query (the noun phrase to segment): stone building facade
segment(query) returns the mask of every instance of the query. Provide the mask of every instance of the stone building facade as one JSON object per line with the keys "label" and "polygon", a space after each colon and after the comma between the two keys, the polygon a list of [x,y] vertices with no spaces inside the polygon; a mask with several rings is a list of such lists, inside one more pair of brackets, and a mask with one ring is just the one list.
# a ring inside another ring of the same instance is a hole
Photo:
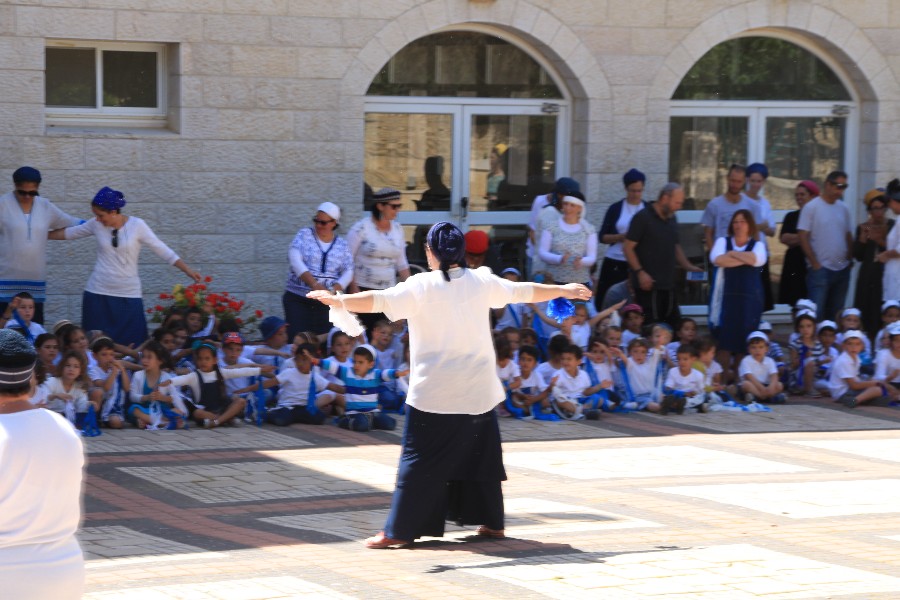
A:
{"label": "stone building facade", "polygon": [[[847,91],[840,102],[818,102],[842,122],[830,165],[847,169],[852,184],[846,197],[860,217],[858,197],[896,174],[900,128],[900,3],[884,0],[25,0],[0,3],[0,173],[28,163],[44,172],[43,194],[73,214],[89,216],[89,199],[104,184],[126,192],[128,212],[142,217],[193,266],[215,278],[217,287],[240,295],[267,312],[280,313],[280,297],[287,271],[287,246],[299,227],[307,226],[317,203],[329,199],[345,208],[344,230],[362,215],[363,178],[378,170],[367,150],[379,146],[366,116],[377,111],[416,112],[409,95],[392,105],[388,96],[373,97],[369,90],[391,60],[410,44],[437,34],[471,32],[507,42],[535,61],[561,94],[547,106],[527,107],[521,96],[485,102],[489,113],[550,115],[555,118],[553,142],[544,160],[546,179],[569,174],[581,182],[588,198],[588,219],[599,225],[606,206],[622,197],[621,174],[635,166],[648,175],[648,197],[674,174],[671,137],[676,117],[709,108],[717,119],[749,110],[745,159],[752,161],[767,157],[766,114],[780,99],[723,98],[703,105],[672,99],[690,71],[711,49],[735,39],[757,36],[784,41],[821,60]],[[47,50],[84,48],[110,53],[95,64],[114,74],[116,52],[149,51],[156,56],[158,106],[153,111],[128,110],[129,98],[108,101],[105,81],[96,106],[85,111],[49,103],[71,74],[69,56]],[[411,195],[401,220],[413,230],[437,216],[453,218],[467,225],[513,229],[524,224],[523,211],[467,216],[459,201],[472,187],[475,143],[454,139],[448,146],[447,173],[452,195],[448,212],[432,215],[413,211],[423,181],[398,173]],[[93,241],[51,242],[48,319],[78,318],[81,292],[94,259]],[[148,302],[183,277],[148,254],[140,266]],[[471,105],[471,95],[458,95],[440,105]],[[723,162],[721,141],[712,140],[715,162]],[[420,106],[439,102],[430,96]]]}

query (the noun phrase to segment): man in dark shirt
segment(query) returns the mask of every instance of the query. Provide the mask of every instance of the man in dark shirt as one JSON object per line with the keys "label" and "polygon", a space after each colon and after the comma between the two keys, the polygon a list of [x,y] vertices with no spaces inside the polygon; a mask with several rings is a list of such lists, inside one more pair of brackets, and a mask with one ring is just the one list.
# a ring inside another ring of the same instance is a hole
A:
{"label": "man in dark shirt", "polygon": [[650,322],[666,322],[675,329],[680,318],[680,312],[675,295],[675,283],[676,265],[688,271],[703,271],[688,261],[679,244],[677,219],[674,214],[682,207],[684,200],[684,191],[678,183],[668,183],[661,189],[657,201],[634,216],[627,232],[623,247],[635,293],[635,300],[643,309]]}

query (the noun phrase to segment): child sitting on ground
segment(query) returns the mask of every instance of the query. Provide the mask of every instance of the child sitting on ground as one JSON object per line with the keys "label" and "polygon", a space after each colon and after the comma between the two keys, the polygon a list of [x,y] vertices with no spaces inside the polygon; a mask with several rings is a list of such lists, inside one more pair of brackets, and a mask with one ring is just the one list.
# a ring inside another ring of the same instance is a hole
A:
{"label": "child sitting on ground", "polygon": [[553,375],[556,379],[551,396],[551,406],[558,415],[564,419],[580,419],[597,420],[600,416],[600,410],[595,406],[584,409],[582,401],[599,392],[602,388],[602,384],[592,385],[589,376],[579,368],[583,357],[580,346],[571,344],[562,351],[560,356],[562,367]]}
{"label": "child sitting on ground", "polygon": [[548,385],[536,370],[539,360],[539,351],[535,346],[524,345],[519,348],[518,364],[520,369],[521,383],[519,388],[512,391],[511,402],[514,408],[522,411],[522,416],[534,416],[541,413],[543,409],[551,407],[549,398],[557,378],[552,378]]}
{"label": "child sitting on ground", "polygon": [[818,362],[818,368],[815,375],[815,386],[817,390],[828,393],[828,381],[831,367],[840,354],[836,344],[837,332],[837,325],[832,321],[827,320],[817,324],[817,337],[822,346],[823,353]]}
{"label": "child sitting on ground", "polygon": [[39,324],[32,321],[35,313],[35,302],[33,296],[27,292],[20,292],[14,296],[7,308],[3,318],[8,319],[5,328],[18,328],[30,343],[34,344],[39,335],[46,333],[46,330]]}
{"label": "child sitting on ground", "polygon": [[[320,369],[314,368],[310,357],[316,352],[316,347],[309,343],[298,345],[292,362],[293,366],[282,370],[274,378],[263,381],[263,387],[280,386],[276,399],[277,403],[276,407],[267,411],[266,422],[279,426],[286,426],[296,423],[319,425],[323,424],[326,418],[326,411],[338,416],[344,414],[344,386],[327,381]],[[244,393],[257,389],[255,385],[248,388],[238,389],[237,393]],[[310,404],[309,393],[315,396]]]}
{"label": "child sitting on ground", "polygon": [[313,365],[320,365],[322,369],[335,375],[343,382],[346,414],[337,421],[339,427],[356,431],[368,431],[372,429],[393,430],[396,426],[396,420],[388,415],[381,413],[378,402],[378,394],[383,382],[394,380],[409,373],[393,369],[375,369],[376,348],[368,344],[364,344],[353,350],[353,369],[341,366],[331,359],[320,360],[309,352],[305,353]]}
{"label": "child sitting on ground", "polygon": [[644,316],[642,307],[636,304],[628,304],[621,309],[622,321],[622,344],[628,347],[633,340],[643,336],[642,330],[644,322]]}
{"label": "child sitting on ground", "polygon": [[558,335],[551,338],[547,344],[547,361],[541,364],[537,367],[537,371],[545,381],[551,379],[558,370],[562,368],[561,354],[571,343],[566,336]]}
{"label": "child sitting on ground", "polygon": [[739,366],[740,389],[744,396],[745,403],[764,402],[775,404],[784,404],[786,399],[783,393],[783,384],[779,381],[777,368],[773,360],[767,356],[768,348],[768,337],[760,331],[750,332],[747,338],[748,350],[748,355],[743,358]]}
{"label": "child sitting on ground", "polygon": [[[842,344],[843,340],[843,332],[851,330],[862,331],[862,326],[861,311],[857,308],[851,307],[844,309],[841,313],[839,331],[836,338],[837,344]],[[871,376],[874,372],[874,354],[871,341],[863,331],[863,341],[864,347],[859,356],[860,360],[860,372],[865,376]]]}
{"label": "child sitting on ground", "polygon": [[665,415],[674,410],[678,414],[683,414],[685,408],[696,408],[697,412],[702,413],[707,412],[707,405],[704,401],[703,393],[704,385],[704,375],[692,367],[697,358],[693,344],[685,343],[680,346],[676,352],[677,366],[668,370],[664,386],[664,396],[660,408],[660,414]]}
{"label": "child sitting on ground", "polygon": [[697,330],[697,325],[695,320],[689,317],[682,317],[679,321],[675,333],[675,341],[670,342],[666,347],[671,364],[676,365],[678,361],[677,356],[678,350],[685,344],[693,344],[696,338]]}
{"label": "child sitting on ground", "polygon": [[664,353],[664,347],[657,348],[658,352],[650,353],[651,345],[647,339],[638,337],[632,340],[628,345],[628,356],[616,348],[609,347],[611,354],[625,365],[627,395],[623,407],[629,410],[646,410],[650,412],[659,412],[661,406],[657,400],[661,394],[661,390],[658,386],[657,372],[659,363]]}
{"label": "child sitting on ground", "polygon": [[900,320],[900,303],[896,300],[886,300],[881,307],[881,316],[883,327],[877,334],[875,338],[874,347],[875,351],[890,347],[890,335],[888,330],[892,324]]}
{"label": "child sitting on ground", "polygon": [[97,361],[95,366],[89,370],[89,377],[94,386],[90,391],[89,399],[95,406],[96,414],[100,415],[99,421],[109,428],[116,429],[121,429],[125,422],[125,406],[130,388],[130,376],[121,361],[116,359],[115,346],[111,339],[102,336],[93,342],[92,351]]}
{"label": "child sitting on ground", "polygon": [[792,387],[791,392],[796,395],[805,395],[816,398],[822,396],[815,388],[815,374],[818,368],[819,359],[823,356],[824,350],[815,333],[817,324],[814,313],[807,310],[800,310],[795,317],[794,324],[796,336],[790,344],[791,354],[791,373]]}
{"label": "child sitting on ground", "polygon": [[890,347],[879,350],[875,360],[876,369],[874,379],[884,384],[886,390],[893,401],[900,399],[900,323],[894,323],[885,328]]}
{"label": "child sitting on ground", "polygon": [[715,359],[717,348],[716,342],[712,337],[704,336],[695,342],[695,350],[697,357],[693,367],[704,375],[704,402],[711,406],[723,403],[726,399],[722,379],[723,368]]}
{"label": "child sitting on ground", "polygon": [[187,404],[189,415],[197,424],[208,428],[212,428],[227,424],[239,426],[246,407],[246,399],[228,393],[225,383],[227,379],[259,376],[261,369],[256,367],[220,369],[218,365],[218,348],[209,340],[194,340],[193,358],[196,370],[185,375],[176,376],[169,380],[160,382],[160,386],[188,386],[192,392],[193,401]]}
{"label": "child sitting on ground", "polygon": [[601,385],[599,394],[602,401],[596,404],[603,410],[612,411],[622,402],[622,396],[616,391],[612,369],[613,365],[606,345],[601,338],[594,336],[589,343],[590,351],[586,353],[582,366],[592,385]]}
{"label": "child sitting on ground", "polygon": [[789,371],[784,352],[781,346],[777,341],[773,339],[773,327],[771,323],[766,321],[761,321],[758,330],[766,334],[769,338],[769,349],[767,354],[775,363],[779,373],[779,379],[786,386],[789,382]]}
{"label": "child sitting on ground", "polygon": [[62,415],[80,430],[84,425],[84,419],[88,411],[89,403],[87,391],[90,383],[87,371],[86,360],[82,354],[71,349],[62,358],[57,368],[56,376],[48,379],[45,383],[47,408]]}
{"label": "child sitting on ground", "polygon": [[854,408],[859,405],[867,402],[886,394],[886,389],[880,381],[874,380],[864,381],[859,378],[860,362],[860,354],[864,347],[864,334],[856,330],[844,331],[843,351],[832,367],[829,380],[829,387],[832,398],[850,408]]}

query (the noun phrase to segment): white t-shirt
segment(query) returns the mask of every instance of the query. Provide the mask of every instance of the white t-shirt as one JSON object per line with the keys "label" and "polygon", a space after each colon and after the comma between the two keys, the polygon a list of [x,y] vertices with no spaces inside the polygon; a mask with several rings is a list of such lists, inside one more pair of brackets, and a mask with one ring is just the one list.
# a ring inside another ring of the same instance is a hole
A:
{"label": "white t-shirt", "polygon": [[0,594],[5,598],[72,600],[81,599],[84,583],[84,555],[75,536],[80,520],[84,453],[80,436],[66,419],[53,412],[41,408],[8,414],[0,414],[0,541]]}
{"label": "white t-shirt", "polygon": [[[110,390],[104,393],[103,398],[103,404],[101,410],[101,419],[106,420],[111,413],[124,413],[126,401],[127,399],[121,389],[119,383],[122,376],[117,376],[114,380]],[[99,380],[105,381],[109,377],[110,371],[102,369],[99,365],[95,365],[88,370],[89,378],[92,382]]]}
{"label": "white t-shirt", "polygon": [[642,336],[637,333],[632,332],[627,329],[622,329],[622,347],[627,348],[631,341]]}
{"label": "white t-shirt", "polygon": [[558,377],[553,391],[555,396],[563,396],[571,400],[575,400],[584,396],[583,391],[591,386],[590,378],[583,370],[579,369],[577,375],[573,376],[568,374],[565,369],[560,369],[555,372],[553,376]]}
{"label": "white t-shirt", "polygon": [[877,352],[875,360],[875,370],[874,379],[880,381],[885,382],[900,383],[900,375],[888,380],[888,376],[895,371],[900,369],[900,358],[895,357],[890,349],[882,349]]}
{"label": "white t-shirt", "polygon": [[354,279],[359,286],[374,289],[387,289],[397,282],[397,273],[409,268],[406,256],[406,244],[402,227],[395,221],[391,221],[391,229],[387,232],[379,231],[371,217],[366,216],[352,226],[347,235],[347,239],[353,259]]}
{"label": "white t-shirt", "polygon": [[691,369],[690,373],[686,376],[681,374],[677,367],[669,369],[664,385],[665,388],[687,393],[692,392],[699,394],[703,392],[704,384],[704,375],[695,369]]}
{"label": "white t-shirt", "polygon": [[85,286],[86,291],[97,294],[128,298],[142,298],[142,287],[138,272],[138,259],[142,246],[147,246],[161,259],[172,266],[180,257],[156,236],[149,226],[140,218],[130,215],[117,234],[117,247],[112,246],[112,228],[100,224],[95,217],[82,224],[64,229],[66,240],[79,239],[93,235],[96,239],[97,253],[95,266]]}
{"label": "white t-shirt", "polygon": [[549,362],[540,363],[534,371],[540,375],[544,381],[548,381],[559,368],[555,367]]}
{"label": "white t-shirt", "polygon": [[571,328],[571,333],[570,338],[573,344],[578,345],[583,350],[587,350],[587,346],[590,339],[591,331],[591,327],[589,323],[585,323],[581,324],[573,324]]}
{"label": "white t-shirt", "polygon": [[710,365],[705,367],[704,378],[704,389],[711,388],[713,385],[715,376],[722,373],[723,369],[717,361],[713,360]]}
{"label": "white t-shirt", "polygon": [[739,366],[739,375],[742,380],[747,375],[753,375],[758,381],[764,385],[768,385],[771,375],[775,374],[777,376],[778,371],[775,363],[769,356],[764,356],[762,361],[758,361],[750,355],[746,355],[742,360]]}
{"label": "white t-shirt", "polygon": [[[232,395],[238,390],[251,385],[253,382],[251,377],[234,377],[236,378],[226,379],[225,384],[227,394]],[[247,368],[248,365],[254,365],[253,361],[247,359],[239,356],[235,365],[227,365],[222,358],[218,362],[219,369],[223,371],[238,368]]]}
{"label": "white t-shirt", "polygon": [[499,331],[507,327],[521,328],[525,326],[526,319],[531,313],[530,308],[524,304],[509,304],[503,310],[500,316],[497,320],[495,331]]}
{"label": "white t-shirt", "polygon": [[314,377],[316,393],[324,391],[330,382],[322,376],[322,371],[318,368],[314,368],[310,373],[304,374],[295,368],[289,368],[277,374],[280,387],[277,400],[277,407],[290,407],[307,404],[310,384],[310,377]]}
{"label": "white t-shirt", "polygon": [[497,375],[502,382],[511,383],[513,380],[521,375],[519,367],[511,358],[506,365],[502,367],[498,364],[497,367]]}
{"label": "white t-shirt", "polygon": [[828,381],[828,386],[833,399],[839,399],[851,389],[844,379],[854,379],[858,378],[859,370],[859,361],[843,351],[832,366]]}
{"label": "white t-shirt", "polygon": [[83,388],[78,383],[74,384],[70,390],[66,390],[60,377],[48,377],[43,385],[46,391],[47,396],[53,395],[66,394],[72,396],[72,400],[68,401],[60,399],[47,400],[47,408],[64,416],[74,423],[76,413],[83,413],[87,412],[89,403],[88,398],[87,391]]}
{"label": "white t-shirt", "polygon": [[604,381],[612,381],[612,375],[608,364],[604,362],[598,363],[591,361],[590,363],[594,370],[598,380],[598,383],[602,383]]}
{"label": "white t-shirt", "polygon": [[450,269],[450,282],[445,281],[441,270],[417,274],[392,288],[374,293],[373,312],[383,312],[392,320],[407,319],[409,328],[410,388],[406,403],[426,412],[449,414],[484,414],[504,399],[504,392],[496,373],[496,361],[489,318],[491,308],[500,308],[509,303],[531,302],[533,295],[531,284],[511,282],[495,276],[487,266],[476,269]]}
{"label": "white t-shirt", "polygon": [[545,379],[534,369],[528,377],[521,380],[521,385],[518,391],[527,395],[534,395],[543,392],[547,385]]}
{"label": "white t-shirt", "polygon": [[[28,326],[28,329],[31,334],[32,338],[36,338],[40,335],[46,333],[46,330],[39,324],[35,322],[31,322]],[[9,329],[16,328],[20,328],[19,323],[14,319],[10,319],[7,323],[5,327]]]}
{"label": "white t-shirt", "polygon": [[708,203],[701,218],[701,222],[705,227],[713,228],[713,240],[727,235],[729,225],[734,214],[741,209],[746,209],[750,211],[756,222],[760,222],[760,204],[742,193],[737,203],[732,203],[722,195],[714,198]]}
{"label": "white t-shirt", "polygon": [[797,227],[799,231],[808,231],[811,248],[818,261],[823,267],[833,271],[842,270],[850,264],[848,260],[849,249],[847,245],[847,235],[853,235],[851,216],[845,202],[839,200],[829,204],[820,197],[816,197],[807,203],[801,211]]}
{"label": "white t-shirt", "polygon": [[661,352],[654,352],[647,357],[644,363],[639,364],[629,357],[626,367],[629,382],[632,393],[636,395],[641,394],[650,394],[658,392],[657,385],[657,374],[658,364],[662,354]]}

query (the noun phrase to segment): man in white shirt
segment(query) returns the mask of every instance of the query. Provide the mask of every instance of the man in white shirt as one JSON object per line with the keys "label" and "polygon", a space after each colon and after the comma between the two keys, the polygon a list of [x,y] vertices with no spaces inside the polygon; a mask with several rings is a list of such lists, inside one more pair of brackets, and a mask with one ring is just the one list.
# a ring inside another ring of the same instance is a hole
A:
{"label": "man in white shirt", "polygon": [[841,171],[833,171],[827,177],[820,196],[812,200],[804,206],[800,214],[798,225],[800,244],[807,259],[808,269],[806,281],[810,299],[817,305],[825,318],[830,318],[843,308],[848,290],[852,264],[853,232],[850,212],[846,205],[840,201],[847,186],[847,174]]}

